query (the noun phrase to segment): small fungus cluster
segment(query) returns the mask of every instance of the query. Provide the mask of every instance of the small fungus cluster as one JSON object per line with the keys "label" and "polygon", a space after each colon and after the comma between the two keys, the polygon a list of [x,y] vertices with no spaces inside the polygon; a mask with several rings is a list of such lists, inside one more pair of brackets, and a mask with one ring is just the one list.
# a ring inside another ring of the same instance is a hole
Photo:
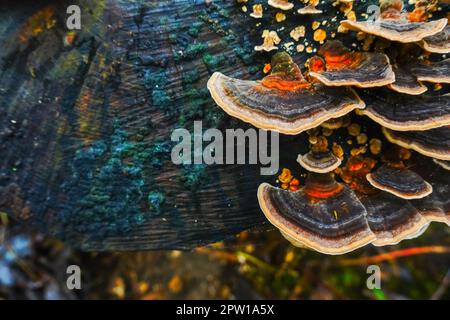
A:
{"label": "small fungus cluster", "polygon": [[[310,145],[310,151],[298,156],[297,160],[301,167],[308,172],[303,186],[286,168],[279,177],[282,189],[265,183],[261,184],[257,194],[260,206],[267,219],[295,246],[305,246],[326,254],[342,254],[371,243],[378,246],[395,244],[403,240],[421,235],[432,220],[450,225],[449,200],[447,189],[450,158],[450,94],[423,94],[429,89],[424,83],[450,84],[450,59],[433,62],[428,59],[432,53],[450,54],[449,28],[446,19],[429,20],[436,7],[433,1],[416,1],[414,10],[406,13],[400,0],[380,0],[381,15],[374,20],[358,21],[352,12],[353,1],[340,0],[339,4],[347,19],[339,23],[343,29],[357,31],[360,39],[371,39],[368,48],[375,47],[372,52],[350,50],[341,41],[329,40],[306,63],[306,70],[302,70],[285,51],[272,56],[271,72],[260,81],[240,80],[216,72],[209,79],[208,88],[217,105],[230,115],[260,128],[291,135],[307,132]],[[357,116],[365,116],[379,125],[380,137],[371,137],[349,115],[354,110]],[[280,39],[275,31],[267,31],[263,33],[264,44],[254,49],[269,51],[277,49]],[[290,10],[294,7],[290,1],[270,0],[269,5],[284,10]],[[298,11],[302,14],[313,14],[319,1],[307,1],[307,6]],[[289,34],[296,42],[305,35],[304,27],[297,27]],[[344,131],[348,134],[347,145],[333,138]],[[425,168],[419,164],[429,156],[435,161]]]}

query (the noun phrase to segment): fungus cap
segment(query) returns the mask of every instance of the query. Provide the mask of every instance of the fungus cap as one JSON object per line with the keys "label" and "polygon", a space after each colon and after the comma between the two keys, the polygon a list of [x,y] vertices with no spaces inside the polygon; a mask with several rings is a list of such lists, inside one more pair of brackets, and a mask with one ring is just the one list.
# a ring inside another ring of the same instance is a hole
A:
{"label": "fungus cap", "polygon": [[366,211],[351,189],[336,182],[331,174],[309,174],[306,187],[298,191],[292,192],[277,188],[265,183],[261,184],[258,189],[258,198],[261,209],[269,221],[275,226],[295,245],[303,245],[323,253],[335,255],[350,252],[371,242],[375,239],[375,235],[371,232],[365,218]]}
{"label": "fungus cap", "polygon": [[419,81],[429,82],[436,83],[450,83],[450,58],[434,63],[416,65],[411,68],[412,73],[416,76]]}
{"label": "fungus cap", "polygon": [[427,96],[423,95],[419,96],[401,94],[388,90],[379,89],[368,92],[364,92],[363,98],[366,103],[366,108],[360,111],[360,113],[369,117],[374,121],[390,129],[400,131],[421,131],[436,128],[450,124],[450,94],[438,96]]}
{"label": "fungus cap", "polygon": [[250,123],[259,128],[276,131],[286,134],[297,134],[301,132],[318,126],[323,122],[333,118],[342,116],[357,108],[364,108],[364,103],[351,88],[329,88],[319,84],[311,84],[304,79],[299,68],[286,53],[281,53],[274,56],[272,62],[272,73],[261,81],[253,81],[234,79],[217,72],[212,75],[208,82],[208,88],[215,102],[226,112],[232,116]]}
{"label": "fungus cap", "polygon": [[445,54],[450,53],[450,26],[447,25],[444,30],[432,36],[425,38],[419,43],[423,49],[427,51],[432,53],[436,53]]}
{"label": "fungus cap", "polygon": [[365,88],[383,86],[387,85],[395,81],[395,75],[390,64],[389,59],[385,54],[368,52],[352,52],[339,41],[333,40],[328,42],[318,51],[318,56],[322,58],[325,65],[315,72],[316,67],[314,63],[310,64],[310,75],[318,80],[328,86],[355,86]]}
{"label": "fungus cap", "polygon": [[312,4],[310,4],[302,8],[298,9],[298,11],[297,12],[302,15],[306,15],[319,14],[323,13],[323,11],[319,9],[316,8],[316,5]]}
{"label": "fungus cap", "polygon": [[385,191],[403,199],[419,199],[427,196],[432,193],[432,186],[416,173],[406,168],[398,168],[388,165],[383,165],[374,172],[367,174],[366,178],[372,186],[380,190]]}
{"label": "fungus cap", "polygon": [[409,131],[401,132],[390,130],[386,128],[383,128],[383,132],[388,141],[404,148],[411,149],[426,156],[441,160],[450,160],[450,128],[447,126],[443,126],[435,129],[424,131]]}
{"label": "fungus cap", "polygon": [[393,194],[381,191],[370,196],[365,196],[360,199],[366,209],[367,213],[366,217],[371,231],[376,235],[376,239],[371,243],[376,246],[393,245],[398,243],[405,239],[415,238],[425,231],[431,221],[426,218],[407,200],[399,198]]}
{"label": "fungus cap", "polygon": [[410,22],[405,19],[378,19],[374,21],[357,21],[345,20],[340,22],[342,26],[350,30],[361,31],[365,33],[374,35],[393,41],[405,43],[417,42],[423,39],[434,35],[442,31],[447,24],[447,18],[437,20],[428,22]]}
{"label": "fungus cap", "polygon": [[341,165],[341,160],[329,151],[323,152],[313,152],[311,151],[303,155],[298,155],[297,162],[305,169],[311,172],[320,173],[327,173],[333,171]]}
{"label": "fungus cap", "polygon": [[393,67],[395,75],[395,82],[388,85],[389,88],[397,92],[412,95],[420,95],[426,92],[428,88],[420,82],[417,79],[411,72],[411,71],[401,67]]}
{"label": "fungus cap", "polygon": [[288,0],[269,0],[268,3],[270,6],[283,10],[289,10],[293,8],[294,6],[294,4],[289,2]]}

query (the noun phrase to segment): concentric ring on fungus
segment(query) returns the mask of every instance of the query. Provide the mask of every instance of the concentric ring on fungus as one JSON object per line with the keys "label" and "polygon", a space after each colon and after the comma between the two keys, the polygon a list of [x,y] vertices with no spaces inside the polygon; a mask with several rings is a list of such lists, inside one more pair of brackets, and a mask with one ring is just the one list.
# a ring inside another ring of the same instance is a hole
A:
{"label": "concentric ring on fungus", "polygon": [[339,41],[333,40],[328,42],[320,48],[317,55],[309,60],[308,65],[310,71],[309,75],[328,86],[355,86],[364,88],[384,86],[395,82],[395,75],[392,69],[388,58],[385,54],[368,52],[352,52]]}
{"label": "concentric ring on fungus", "polygon": [[411,68],[412,73],[417,77],[417,80],[426,82],[439,83],[450,83],[450,58],[438,62],[426,64],[417,65]]}
{"label": "concentric ring on fungus", "polygon": [[304,155],[298,155],[297,161],[302,167],[311,172],[320,173],[327,173],[333,171],[341,165],[341,160],[329,151],[321,152],[314,152],[310,151]]}
{"label": "concentric ring on fungus", "polygon": [[411,149],[426,156],[441,160],[450,160],[450,128],[447,126],[442,127],[426,131],[408,131],[400,132],[391,130],[386,128],[381,128],[388,141],[404,148]]}
{"label": "concentric ring on fungus", "polygon": [[355,21],[347,20],[341,21],[341,25],[346,28],[351,30],[360,31],[393,41],[404,43],[418,42],[427,37],[435,35],[444,30],[447,24],[447,18],[443,18],[438,20],[427,22],[411,22],[407,13],[403,12],[403,1],[392,1],[385,8],[381,3],[381,16],[374,20],[364,21]]}
{"label": "concentric ring on fungus", "polygon": [[388,192],[400,198],[407,199],[419,199],[427,196],[432,193],[432,186],[416,173],[406,168],[397,168],[387,165],[383,165],[374,172],[367,174],[366,178],[372,186],[380,190]]}
{"label": "concentric ring on fungus", "polygon": [[263,129],[276,131],[286,134],[297,134],[301,132],[318,126],[329,119],[342,116],[357,108],[364,108],[364,103],[351,88],[330,88],[317,83],[311,83],[305,80],[298,66],[294,64],[290,56],[285,53],[275,54],[272,61],[272,73],[261,81],[254,81],[234,79],[217,72],[212,75],[208,82],[207,86],[215,102],[228,114]]}
{"label": "concentric ring on fungus", "polygon": [[398,131],[422,131],[445,126],[450,124],[450,94],[438,96],[427,96],[423,95],[419,96],[407,95],[394,92],[389,90],[379,89],[364,92],[363,98],[366,103],[366,108],[360,111],[360,113],[367,116],[384,127]]}
{"label": "concentric ring on fungus", "polygon": [[450,53],[450,26],[447,25],[444,30],[432,36],[425,38],[419,43],[423,49],[427,51],[432,53],[436,53],[445,54]]}
{"label": "concentric ring on fungus", "polygon": [[[370,230],[365,217],[366,211],[351,189],[335,181],[331,174],[319,174],[311,173],[305,187],[298,191],[292,192],[273,187],[266,183],[261,184],[258,189],[258,198],[260,206],[267,219],[294,243],[306,246],[323,253],[330,254],[341,254],[352,251],[373,241],[376,237]],[[339,212],[340,220],[335,219],[333,211]],[[346,207],[341,207],[344,202]]]}
{"label": "concentric ring on fungus", "polygon": [[401,67],[393,67],[395,75],[395,82],[388,85],[389,89],[402,93],[412,95],[420,95],[426,92],[428,88],[420,82],[417,79],[411,72],[410,70],[407,70]]}

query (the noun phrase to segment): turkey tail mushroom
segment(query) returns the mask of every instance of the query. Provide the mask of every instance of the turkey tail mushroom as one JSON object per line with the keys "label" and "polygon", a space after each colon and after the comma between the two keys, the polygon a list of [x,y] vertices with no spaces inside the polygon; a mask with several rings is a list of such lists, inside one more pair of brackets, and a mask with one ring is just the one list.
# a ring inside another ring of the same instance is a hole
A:
{"label": "turkey tail mushroom", "polygon": [[295,245],[305,246],[326,254],[342,254],[352,251],[373,241],[376,237],[371,231],[365,218],[366,210],[350,188],[338,183],[334,179],[332,174],[323,174],[311,173],[308,177],[305,187],[298,191],[292,192],[273,187],[265,183],[260,185],[258,192],[258,198],[260,206],[267,219],[275,226]]}
{"label": "turkey tail mushroom", "polygon": [[383,165],[374,172],[367,174],[366,178],[372,186],[380,190],[385,191],[403,199],[419,199],[427,196],[433,192],[432,186],[416,173],[406,168],[398,168],[387,165]]}
{"label": "turkey tail mushroom", "polygon": [[308,65],[310,70],[309,75],[328,86],[355,86],[364,88],[384,86],[395,82],[395,75],[390,64],[389,59],[385,54],[366,52],[352,52],[339,41],[333,40],[328,42],[318,50],[318,56],[312,58]]}
{"label": "turkey tail mushroom", "polygon": [[428,96],[424,95],[420,96],[407,95],[398,93],[389,90],[379,89],[366,92],[362,95],[367,107],[359,112],[367,116],[384,127],[394,130],[401,131],[422,131],[445,126],[450,124],[450,94],[438,96]]}
{"label": "turkey tail mushroom", "polygon": [[408,14],[403,11],[403,2],[400,0],[389,0],[385,1],[380,1],[381,15],[374,20],[362,21],[357,21],[347,20],[341,21],[341,25],[348,29],[362,32],[373,35],[393,41],[404,43],[409,43],[421,41],[423,39],[435,35],[444,30],[447,24],[447,18],[443,18],[435,21],[423,22],[410,21]]}
{"label": "turkey tail mushroom", "polygon": [[449,126],[444,126],[442,127],[425,131],[402,131],[402,132],[390,130],[386,128],[382,129],[384,134],[388,141],[404,148],[411,149],[426,156],[441,160],[450,160],[450,130]]}
{"label": "turkey tail mushroom", "polygon": [[308,82],[303,76],[299,68],[287,53],[275,54],[272,60],[272,73],[260,81],[241,80],[228,77],[220,73],[214,73],[208,82],[208,88],[215,102],[228,114],[263,129],[276,131],[286,134],[297,134],[301,132],[318,126],[324,121],[345,115],[355,109],[364,108],[364,103],[351,88],[329,88],[322,85]]}

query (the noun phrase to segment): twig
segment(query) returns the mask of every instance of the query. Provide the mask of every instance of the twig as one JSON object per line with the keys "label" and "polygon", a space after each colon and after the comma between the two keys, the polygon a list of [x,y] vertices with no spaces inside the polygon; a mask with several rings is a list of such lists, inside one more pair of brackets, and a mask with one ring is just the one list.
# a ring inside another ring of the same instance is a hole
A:
{"label": "twig", "polygon": [[394,251],[381,254],[373,256],[353,259],[346,259],[338,260],[337,264],[340,266],[347,266],[360,265],[375,264],[386,261],[394,260],[403,257],[425,254],[441,254],[450,253],[450,247],[440,246],[427,246],[425,247],[416,247]]}
{"label": "twig", "polygon": [[431,297],[431,300],[438,300],[446,293],[448,288],[450,284],[450,268],[442,280],[440,285],[438,288]]}

